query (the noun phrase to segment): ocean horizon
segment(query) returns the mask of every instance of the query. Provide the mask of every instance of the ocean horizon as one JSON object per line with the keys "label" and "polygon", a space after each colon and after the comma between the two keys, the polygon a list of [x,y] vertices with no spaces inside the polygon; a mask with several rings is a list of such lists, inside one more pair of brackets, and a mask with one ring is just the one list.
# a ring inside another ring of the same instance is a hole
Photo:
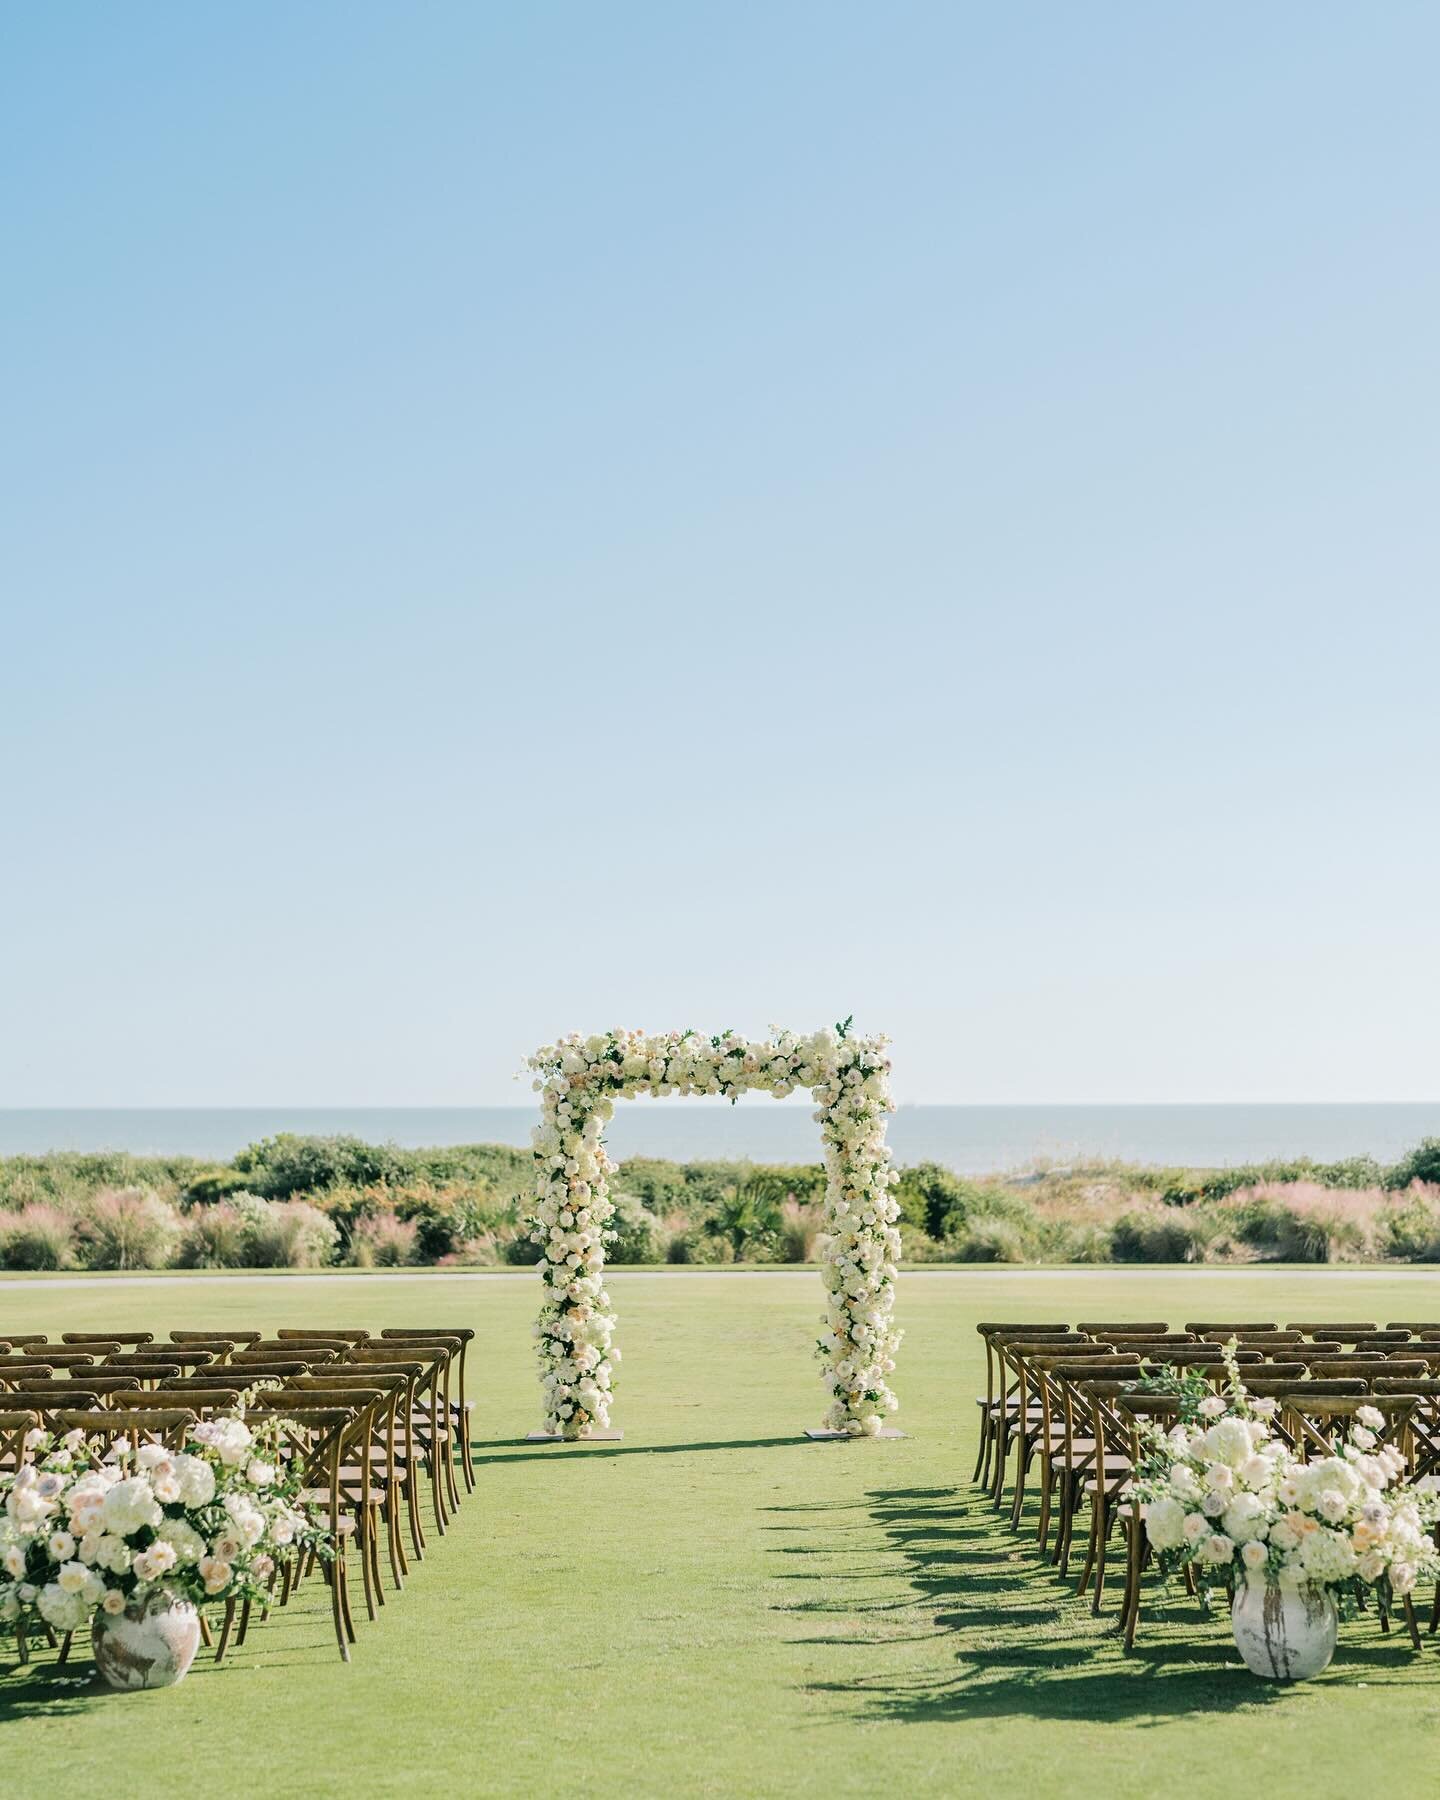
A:
{"label": "ocean horizon", "polygon": [[[1439,1101],[1431,1103],[1108,1105],[920,1105],[899,1107],[890,1123],[889,1139],[899,1163],[935,1161],[965,1174],[1015,1170],[1040,1162],[1062,1164],[1097,1157],[1140,1163],[1211,1166],[1305,1156],[1326,1162],[1364,1154],[1392,1161],[1424,1137],[1440,1135]],[[502,1107],[313,1107],[0,1109],[0,1156],[106,1150],[227,1161],[247,1144],[278,1133],[343,1134],[412,1148],[484,1141],[526,1147],[539,1109],[526,1105]],[[607,1135],[612,1156],[649,1155],[677,1160],[745,1158],[759,1162],[814,1161],[821,1151],[809,1106],[755,1097],[732,1107],[722,1102],[636,1101],[620,1105]]]}

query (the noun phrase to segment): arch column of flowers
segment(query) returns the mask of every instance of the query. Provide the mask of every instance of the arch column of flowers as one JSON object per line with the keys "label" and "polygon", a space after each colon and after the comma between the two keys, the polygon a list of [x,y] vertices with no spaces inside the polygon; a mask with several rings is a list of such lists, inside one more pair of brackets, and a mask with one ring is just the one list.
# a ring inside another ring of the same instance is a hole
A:
{"label": "arch column of flowers", "polygon": [[901,1336],[892,1319],[900,1241],[885,1125],[890,1111],[888,1039],[854,1035],[848,1022],[806,1037],[780,1030],[755,1043],[732,1031],[707,1039],[692,1031],[656,1035],[621,1031],[563,1038],[527,1059],[542,1106],[542,1121],[533,1134],[537,1184],[528,1233],[542,1251],[538,1267],[545,1291],[535,1333],[544,1395],[544,1431],[571,1440],[608,1428],[619,1351],[614,1342],[617,1319],[604,1281],[605,1246],[614,1236],[607,1178],[616,1168],[606,1154],[603,1133],[618,1098],[640,1095],[737,1095],[758,1089],[782,1098],[803,1087],[812,1090],[824,1145],[826,1181],[820,1249],[827,1306],[816,1346],[829,1396],[824,1427],[852,1435],[875,1435],[899,1405],[889,1385]]}

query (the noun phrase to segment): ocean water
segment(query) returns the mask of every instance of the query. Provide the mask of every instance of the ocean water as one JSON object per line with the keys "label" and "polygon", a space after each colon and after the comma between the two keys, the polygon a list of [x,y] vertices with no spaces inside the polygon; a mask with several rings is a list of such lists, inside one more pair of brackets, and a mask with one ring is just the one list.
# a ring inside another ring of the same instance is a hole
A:
{"label": "ocean water", "polygon": [[[1040,1159],[1063,1163],[1093,1154],[1143,1163],[1207,1166],[1303,1154],[1327,1161],[1364,1153],[1392,1161],[1426,1135],[1440,1136],[1440,1103],[1422,1104],[1073,1106],[901,1106],[891,1120],[889,1139],[900,1163],[934,1160],[966,1174],[1015,1169]],[[0,1109],[0,1155],[103,1149],[226,1160],[247,1143],[279,1132],[343,1134],[410,1147],[475,1142],[527,1145],[537,1109],[519,1106],[459,1108],[254,1107],[227,1109]],[[646,1154],[676,1159],[749,1158],[758,1161],[806,1161],[819,1157],[818,1133],[809,1106],[751,1095],[733,1107],[724,1103],[640,1100],[620,1103],[608,1136],[612,1156]]]}

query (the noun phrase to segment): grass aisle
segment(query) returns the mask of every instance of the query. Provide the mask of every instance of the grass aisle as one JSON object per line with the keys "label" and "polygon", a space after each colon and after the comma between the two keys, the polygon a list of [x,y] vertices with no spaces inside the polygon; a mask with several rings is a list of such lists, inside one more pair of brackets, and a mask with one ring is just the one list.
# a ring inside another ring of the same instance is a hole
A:
{"label": "grass aisle", "polygon": [[1066,1794],[1140,1800],[1170,1792],[1221,1794],[1242,1768],[1247,1788],[1320,1800],[1369,1788],[1378,1772],[1397,1800],[1434,1793],[1440,1650],[1432,1639],[1419,1659],[1364,1619],[1348,1626],[1328,1676],[1291,1692],[1262,1685],[1241,1669],[1225,1626],[1177,1599],[1162,1622],[1146,1619],[1134,1657],[1118,1651],[1111,1616],[1097,1620],[970,1491],[978,1316],[1430,1316],[1436,1277],[1422,1273],[1069,1271],[1055,1276],[987,1271],[903,1280],[902,1443],[827,1445],[796,1439],[821,1406],[809,1353],[820,1291],[814,1274],[618,1276],[624,1444],[560,1450],[519,1443],[538,1411],[529,1340],[534,1284],[444,1277],[5,1290],[0,1328],[469,1322],[479,1334],[471,1356],[480,1488],[375,1626],[362,1625],[352,1667],[338,1663],[322,1591],[274,1618],[219,1670],[203,1658],[180,1689],[123,1697],[61,1684],[50,1661],[0,1680],[7,1790],[81,1796],[102,1783],[123,1794],[177,1767],[209,1795],[831,1795]]}

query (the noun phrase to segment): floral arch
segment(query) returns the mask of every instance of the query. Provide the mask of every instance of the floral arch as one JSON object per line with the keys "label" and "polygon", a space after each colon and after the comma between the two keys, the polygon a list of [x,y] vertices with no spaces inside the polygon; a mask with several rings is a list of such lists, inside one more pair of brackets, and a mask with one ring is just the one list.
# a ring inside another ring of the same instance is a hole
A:
{"label": "floral arch", "polygon": [[827,1303],[817,1347],[830,1400],[824,1423],[826,1432],[875,1436],[899,1405],[888,1384],[900,1338],[892,1317],[900,1242],[885,1124],[890,1111],[888,1039],[853,1035],[848,1021],[806,1037],[777,1030],[765,1041],[749,1042],[733,1031],[708,1039],[690,1031],[657,1035],[615,1031],[583,1038],[573,1033],[527,1059],[542,1103],[542,1121],[533,1134],[536,1180],[534,1211],[527,1221],[532,1241],[540,1246],[544,1298],[535,1330],[544,1392],[544,1435],[576,1440],[607,1429],[618,1351],[613,1341],[617,1321],[604,1283],[605,1249],[613,1211],[605,1178],[616,1169],[605,1152],[603,1133],[618,1097],[724,1095],[760,1090],[782,1098],[802,1087],[812,1090],[824,1145],[826,1178],[821,1249]]}

